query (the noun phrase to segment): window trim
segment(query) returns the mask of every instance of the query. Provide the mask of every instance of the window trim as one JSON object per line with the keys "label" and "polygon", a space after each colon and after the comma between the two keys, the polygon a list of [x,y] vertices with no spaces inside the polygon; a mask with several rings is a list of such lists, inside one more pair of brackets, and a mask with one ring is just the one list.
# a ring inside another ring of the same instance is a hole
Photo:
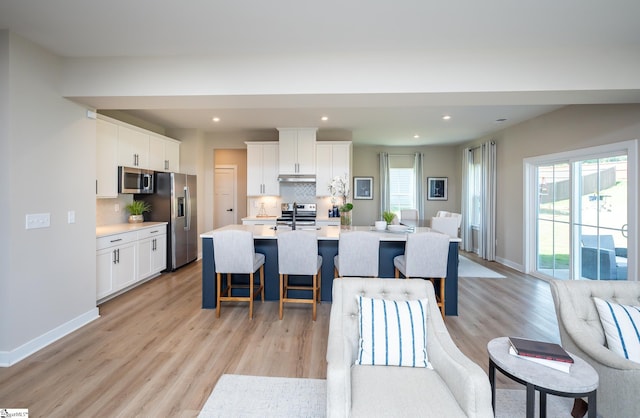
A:
{"label": "window trim", "polygon": [[[537,181],[536,170],[539,165],[550,165],[565,162],[572,164],[577,161],[593,158],[602,158],[623,153],[627,154],[628,193],[627,197],[628,231],[638,231],[638,176],[638,139],[614,143],[527,158],[523,159],[523,176],[524,204],[523,219],[524,231],[523,259],[524,273],[548,280],[548,276],[540,274],[535,270],[536,264],[536,221],[537,201],[535,197],[537,192]],[[637,257],[638,239],[637,234],[629,234],[627,244],[628,252],[632,254],[629,260],[628,269],[628,280],[638,281],[638,262]]]}

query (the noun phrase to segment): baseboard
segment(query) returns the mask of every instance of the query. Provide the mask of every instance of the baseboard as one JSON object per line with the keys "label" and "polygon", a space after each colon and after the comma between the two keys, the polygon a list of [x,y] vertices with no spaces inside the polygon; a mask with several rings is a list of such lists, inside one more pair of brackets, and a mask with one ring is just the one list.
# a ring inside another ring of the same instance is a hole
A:
{"label": "baseboard", "polygon": [[518,264],[506,259],[498,257],[497,256],[495,261],[520,272],[524,272],[524,268],[522,265]]}
{"label": "baseboard", "polygon": [[99,318],[99,310],[97,307],[53,329],[38,337],[11,351],[0,351],[0,367],[9,367],[15,364],[61,338],[73,332],[98,318]]}

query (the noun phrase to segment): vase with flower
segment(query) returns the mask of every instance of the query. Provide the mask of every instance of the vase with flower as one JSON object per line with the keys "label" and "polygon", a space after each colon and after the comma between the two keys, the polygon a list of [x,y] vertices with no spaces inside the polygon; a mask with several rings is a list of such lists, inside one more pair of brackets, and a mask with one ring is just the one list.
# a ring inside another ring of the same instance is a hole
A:
{"label": "vase with flower", "polygon": [[332,204],[335,204],[337,198],[341,198],[342,202],[339,208],[341,222],[341,226],[346,227],[351,226],[352,221],[351,212],[353,208],[353,204],[349,202],[348,203],[349,189],[348,181],[346,177],[336,176],[331,181],[329,184],[329,190],[332,196]]}

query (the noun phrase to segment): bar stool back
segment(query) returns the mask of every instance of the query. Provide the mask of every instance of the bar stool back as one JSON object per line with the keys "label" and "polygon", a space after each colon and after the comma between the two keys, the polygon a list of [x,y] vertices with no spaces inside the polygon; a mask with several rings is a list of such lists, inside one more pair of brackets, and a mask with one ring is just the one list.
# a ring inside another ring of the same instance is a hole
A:
{"label": "bar stool back", "polygon": [[[317,237],[315,232],[297,230],[286,232],[279,232],[277,237],[279,274],[280,280],[279,318],[283,319],[283,303],[305,303],[312,304],[312,319],[316,321],[316,305],[321,299],[321,273],[322,257],[318,253]],[[289,275],[307,275],[312,276],[312,285],[289,285]],[[311,291],[312,297],[308,299],[289,297],[289,290],[306,291]]]}
{"label": "bar stool back", "polygon": [[449,247],[449,236],[441,233],[433,232],[425,232],[421,233],[408,234],[405,246],[405,254],[394,257],[395,279],[399,278],[399,272],[407,278],[429,278],[435,284],[435,279],[439,279],[439,290],[438,305],[444,317],[445,297],[445,279],[447,274],[447,270]]}
{"label": "bar stool back", "polygon": [[[264,254],[255,253],[253,236],[251,232],[242,230],[223,230],[213,232],[214,263],[215,261],[217,302],[216,307],[216,317],[220,317],[221,302],[234,301],[240,301],[249,302],[249,318],[253,319],[253,301],[260,293],[262,302],[264,299],[264,268],[265,258]],[[232,279],[232,274],[249,274],[249,284],[233,284]],[[232,295],[232,289],[249,289],[249,296]],[[221,274],[227,274],[226,287],[222,288]],[[254,273],[259,269],[259,283],[255,284]]]}
{"label": "bar stool back", "polygon": [[378,277],[379,259],[379,245],[380,239],[378,235],[367,231],[346,231],[340,233],[338,247],[338,254],[334,258],[334,277]]}

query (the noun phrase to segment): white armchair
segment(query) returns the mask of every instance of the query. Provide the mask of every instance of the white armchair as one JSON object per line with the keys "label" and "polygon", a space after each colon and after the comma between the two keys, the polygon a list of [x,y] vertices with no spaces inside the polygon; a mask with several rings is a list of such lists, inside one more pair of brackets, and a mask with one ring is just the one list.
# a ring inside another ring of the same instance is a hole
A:
{"label": "white armchair", "polygon": [[622,304],[636,306],[640,305],[640,283],[635,281],[554,280],[549,283],[555,307],[562,344],[565,349],[581,357],[595,368],[599,375],[599,386],[597,390],[597,413],[603,417],[640,417],[640,402],[638,402],[638,387],[640,387],[640,364],[626,359],[607,348],[605,334],[593,297],[597,297],[606,300]]}
{"label": "white armchair", "polygon": [[[491,390],[487,375],[478,365],[462,354],[450,337],[436,304],[433,286],[430,281],[350,278],[333,281],[333,294],[327,352],[327,417],[409,416],[432,417],[493,417],[491,402]],[[426,319],[428,359],[433,368],[355,365],[359,347],[358,310],[357,295],[378,299],[403,300],[428,299]]]}

